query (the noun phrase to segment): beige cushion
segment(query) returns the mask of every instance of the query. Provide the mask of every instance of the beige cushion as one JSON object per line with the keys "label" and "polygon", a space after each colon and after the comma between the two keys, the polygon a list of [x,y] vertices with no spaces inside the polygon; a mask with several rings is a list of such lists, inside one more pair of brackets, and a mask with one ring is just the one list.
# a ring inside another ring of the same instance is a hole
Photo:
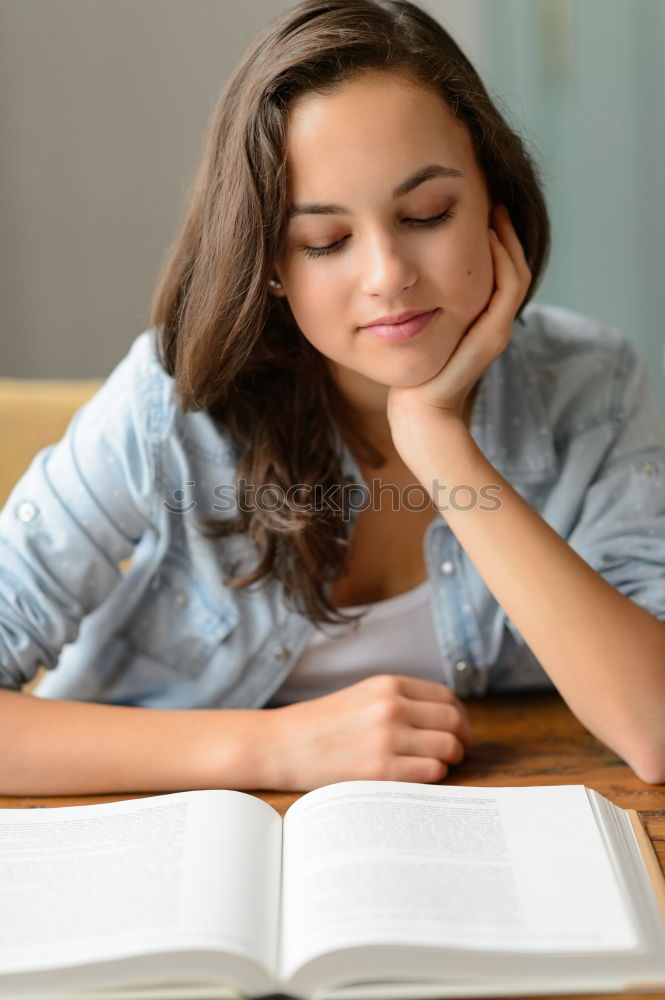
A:
{"label": "beige cushion", "polygon": [[0,378],[0,505],[4,504],[10,491],[27,468],[34,455],[42,448],[60,440],[74,412],[93,395],[103,382],[96,380],[47,380],[8,378]]}

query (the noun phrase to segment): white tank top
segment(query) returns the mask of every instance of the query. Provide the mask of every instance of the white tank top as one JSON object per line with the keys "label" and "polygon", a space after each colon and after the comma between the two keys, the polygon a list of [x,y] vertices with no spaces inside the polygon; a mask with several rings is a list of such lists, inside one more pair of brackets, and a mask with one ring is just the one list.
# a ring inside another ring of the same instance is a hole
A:
{"label": "white tank top", "polygon": [[397,596],[372,604],[343,608],[344,612],[366,612],[357,626],[353,624],[319,626],[290,673],[266,707],[274,707],[319,697],[348,686],[374,674],[383,673],[410,675],[440,683],[444,683],[444,672],[432,617],[430,580],[426,581],[417,587]]}

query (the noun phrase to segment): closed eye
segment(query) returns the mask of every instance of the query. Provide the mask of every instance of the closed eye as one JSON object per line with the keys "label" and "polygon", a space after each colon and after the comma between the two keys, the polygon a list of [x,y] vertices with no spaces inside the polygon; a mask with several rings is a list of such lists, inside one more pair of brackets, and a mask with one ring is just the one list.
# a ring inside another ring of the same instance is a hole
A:
{"label": "closed eye", "polygon": [[[452,208],[447,210],[433,217],[423,219],[409,218],[405,218],[404,221],[414,228],[427,228],[436,226],[444,223],[455,216]],[[316,258],[333,253],[341,248],[348,238],[348,235],[331,244],[321,247],[313,247],[305,245],[300,248],[305,255],[311,258]]]}

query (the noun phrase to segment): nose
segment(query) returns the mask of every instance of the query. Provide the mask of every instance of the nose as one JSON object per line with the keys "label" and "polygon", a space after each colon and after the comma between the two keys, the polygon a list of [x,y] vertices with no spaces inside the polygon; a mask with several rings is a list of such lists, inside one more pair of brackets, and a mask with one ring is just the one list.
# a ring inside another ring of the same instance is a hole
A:
{"label": "nose", "polygon": [[406,253],[406,248],[399,245],[399,240],[386,234],[373,237],[363,249],[361,265],[361,285],[363,293],[373,296],[379,296],[386,299],[395,298],[417,281],[417,270]]}

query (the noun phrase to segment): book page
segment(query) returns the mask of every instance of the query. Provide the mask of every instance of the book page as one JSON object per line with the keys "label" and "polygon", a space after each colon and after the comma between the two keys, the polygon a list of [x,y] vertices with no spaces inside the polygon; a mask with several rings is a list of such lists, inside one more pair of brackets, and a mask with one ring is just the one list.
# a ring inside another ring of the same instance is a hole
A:
{"label": "book page", "polygon": [[308,793],[287,810],[284,825],[281,973],[286,979],[308,960],[332,950],[361,945],[418,945],[466,949],[537,952],[634,949],[638,938],[621,898],[584,786],[533,788],[475,788],[391,782],[344,782]]}
{"label": "book page", "polygon": [[219,948],[250,957],[273,969],[277,944],[281,857],[281,816],[267,804],[250,795],[233,791],[212,790],[175,793],[97,805],[28,810],[0,810],[0,973],[20,972],[160,951],[200,948]]}

